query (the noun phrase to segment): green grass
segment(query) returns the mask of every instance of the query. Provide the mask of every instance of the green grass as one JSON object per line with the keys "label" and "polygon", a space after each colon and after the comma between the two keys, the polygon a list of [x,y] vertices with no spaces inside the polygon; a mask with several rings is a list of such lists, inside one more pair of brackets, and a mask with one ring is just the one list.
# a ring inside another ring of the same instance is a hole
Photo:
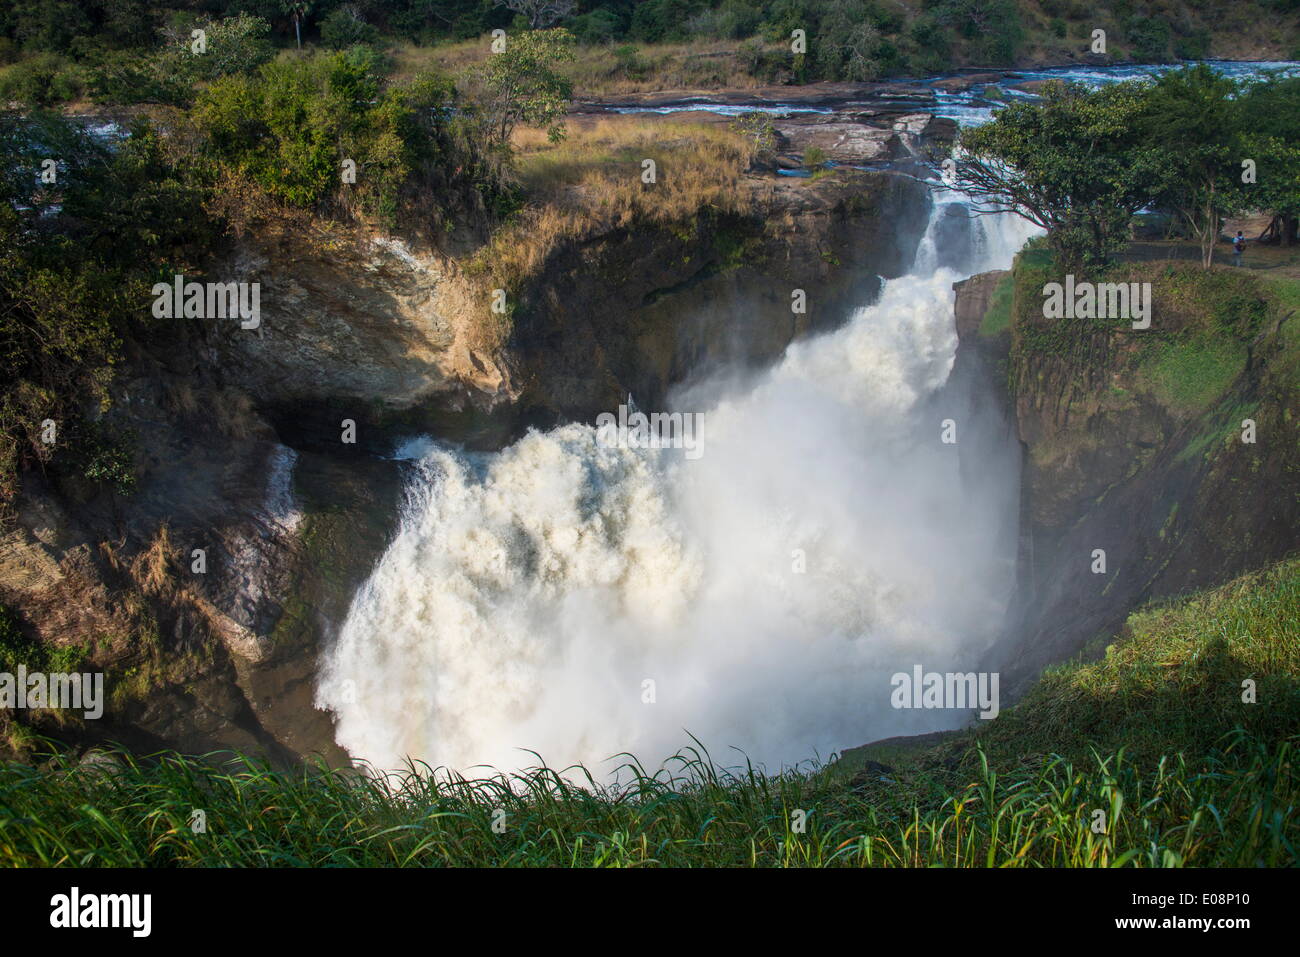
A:
{"label": "green grass", "polygon": [[1244,419],[1256,417],[1259,407],[1259,402],[1235,402],[1230,400],[1222,402],[1213,410],[1202,417],[1200,431],[1193,435],[1175,457],[1176,462],[1193,461],[1222,451],[1236,441],[1240,441],[1241,423]]}
{"label": "green grass", "polygon": [[[1211,410],[1228,394],[1245,368],[1250,346],[1300,299],[1300,284],[1285,278],[1263,279],[1248,270],[1225,268],[1204,270],[1193,264],[1165,261],[1121,263],[1092,278],[1098,281],[1151,283],[1152,289],[1152,327],[1146,331],[1133,331],[1125,319],[1048,320],[1041,316],[1044,283],[1062,280],[1041,243],[1029,246],[1017,257],[1008,293],[1000,283],[981,325],[981,332],[1000,330],[1008,319],[1013,337],[1007,380],[1014,395],[1028,388],[1047,371],[1064,383],[1083,381],[1102,364],[1112,373],[1107,384],[1113,394],[1147,394],[1177,419],[1186,420]],[[1275,370],[1291,370],[1290,377],[1296,379],[1300,322],[1293,317],[1283,326],[1282,351],[1268,353],[1269,367]],[[1003,295],[1012,300],[1005,316]]]}
{"label": "green grass", "polygon": [[[1078,761],[1091,752],[1113,753],[1123,749],[1130,760],[1149,768],[1177,749],[1196,754],[1210,749],[1229,729],[1240,729],[1260,741],[1281,741],[1300,732],[1300,559],[1293,559],[1266,570],[1238,578],[1227,585],[1174,602],[1150,606],[1128,617],[1127,636],[1112,643],[1098,661],[1061,666],[1046,672],[1023,701],[982,732],[977,739],[997,760],[1031,765],[1054,752]],[[1244,704],[1242,682],[1254,681],[1258,704]]]}
{"label": "green grass", "polygon": [[1280,315],[1285,318],[1281,328],[1281,339],[1285,353],[1274,360],[1282,377],[1286,379],[1291,388],[1300,388],[1300,279],[1274,278],[1267,287],[1274,295]]}
{"label": "green grass", "polygon": [[1224,336],[1197,335],[1162,344],[1148,363],[1144,364],[1140,374],[1149,384],[1157,400],[1167,408],[1179,412],[1197,412],[1207,408],[1224,393],[1244,368],[1247,355],[1246,344]]}
{"label": "green grass", "polygon": [[995,336],[1007,330],[1010,326],[1016,281],[1011,273],[1001,279],[990,297],[989,306],[981,322],[979,334],[985,337]]}
{"label": "green grass", "polygon": [[[687,749],[653,774],[628,757],[629,786],[617,791],[597,787],[579,768],[564,777],[549,769],[470,779],[422,768],[376,777],[321,769],[278,772],[242,757],[220,764],[170,756],[144,760],[121,755],[119,770],[90,770],[56,758],[40,769],[14,763],[0,769],[0,862],[16,866],[443,866],[1246,866],[1295,864],[1300,793],[1295,749],[1300,745],[1300,560],[1292,560],[1201,595],[1141,611],[1100,661],[1054,668],[1019,705],[996,720],[912,750],[890,748],[888,774],[834,765],[777,775],[719,767],[701,747]],[[1257,704],[1241,702],[1244,679],[1256,682]],[[195,809],[206,812],[206,832],[195,834],[190,823]],[[1105,830],[1093,831],[1095,811],[1105,813]]]}

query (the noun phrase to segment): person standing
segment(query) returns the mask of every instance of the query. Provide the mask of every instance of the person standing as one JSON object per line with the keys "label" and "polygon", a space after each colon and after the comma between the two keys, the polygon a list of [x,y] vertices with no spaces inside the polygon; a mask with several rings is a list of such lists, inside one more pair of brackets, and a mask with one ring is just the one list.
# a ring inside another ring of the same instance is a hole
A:
{"label": "person standing", "polygon": [[1236,235],[1233,241],[1233,265],[1239,268],[1242,264],[1242,257],[1246,243],[1242,231],[1239,230]]}

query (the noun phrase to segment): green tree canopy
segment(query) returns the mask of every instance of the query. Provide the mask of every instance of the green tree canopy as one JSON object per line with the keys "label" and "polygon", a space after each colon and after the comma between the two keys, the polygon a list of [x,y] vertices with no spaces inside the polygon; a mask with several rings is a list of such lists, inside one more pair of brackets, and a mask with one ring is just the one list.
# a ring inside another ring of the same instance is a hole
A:
{"label": "green tree canopy", "polygon": [[1047,230],[1048,239],[1060,264],[1069,270],[1106,263],[1127,242],[1127,226],[1134,212],[1147,205],[1162,175],[1159,153],[1142,141],[1137,122],[1144,108],[1145,90],[1140,83],[1123,83],[1092,90],[1078,84],[1050,83],[1039,102],[1015,102],[998,112],[993,122],[963,130],[955,160],[956,185],[973,196],[980,211],[1014,211]]}
{"label": "green tree canopy", "polygon": [[1159,157],[1159,163],[1165,174],[1154,196],[1155,202],[1178,213],[1201,245],[1203,266],[1210,266],[1224,217],[1239,209],[1244,201],[1240,177],[1244,149],[1243,136],[1246,126],[1246,110],[1235,98],[1241,87],[1236,81],[1202,65],[1164,73],[1146,93],[1137,120],[1139,130]]}
{"label": "green tree canopy", "polygon": [[573,59],[573,36],[567,30],[557,28],[513,33],[506,38],[504,49],[491,55],[475,75],[482,87],[479,106],[486,127],[488,143],[498,149],[506,152],[514,128],[521,123],[546,129],[553,141],[563,137],[563,121],[572,93],[572,82],[556,70],[556,65]]}

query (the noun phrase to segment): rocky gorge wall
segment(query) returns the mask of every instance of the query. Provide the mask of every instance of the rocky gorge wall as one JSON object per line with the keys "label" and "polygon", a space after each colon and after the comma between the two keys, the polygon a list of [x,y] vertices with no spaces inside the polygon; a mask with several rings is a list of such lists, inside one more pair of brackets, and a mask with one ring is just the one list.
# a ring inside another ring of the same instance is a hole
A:
{"label": "rocky gorge wall", "polygon": [[[958,367],[980,366],[995,373],[996,401],[1007,411],[1023,447],[1018,598],[1007,647],[996,652],[1012,695],[1049,664],[1102,650],[1093,641],[1116,633],[1135,606],[1215,585],[1300,549],[1300,445],[1296,419],[1300,344],[1293,317],[1264,279],[1157,264],[1130,265],[1131,277],[1154,284],[1152,330],[1134,331],[1127,322],[1105,324],[1041,318],[1043,272],[1022,256],[1015,271],[983,274],[956,285],[956,315],[960,340]],[[1096,552],[1105,551],[1103,571]]]}

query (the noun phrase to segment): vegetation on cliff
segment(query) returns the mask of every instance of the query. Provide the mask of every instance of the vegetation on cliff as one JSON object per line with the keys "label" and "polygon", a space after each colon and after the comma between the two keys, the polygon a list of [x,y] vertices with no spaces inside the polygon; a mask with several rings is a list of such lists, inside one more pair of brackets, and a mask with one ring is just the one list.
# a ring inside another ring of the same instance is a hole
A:
{"label": "vegetation on cliff", "polygon": [[110,387],[129,345],[146,351],[178,336],[180,320],[158,320],[151,315],[152,284],[182,273],[196,279],[229,234],[252,230],[314,235],[333,224],[401,227],[433,244],[457,227],[481,229],[518,205],[508,160],[486,144],[484,127],[494,122],[492,114],[465,108],[450,80],[427,74],[395,82],[372,50],[357,48],[272,62],[257,54],[204,78],[188,77],[180,107],[157,107],[138,115],[129,130],[92,130],[68,117],[38,109],[0,110],[0,152],[6,173],[0,180],[0,351],[9,374],[0,388],[0,505],[13,498],[20,468],[38,465],[104,482],[126,493],[134,483],[129,436],[112,434],[97,423],[111,400]]}
{"label": "vegetation on cliff", "polygon": [[[155,324],[148,309],[150,283],[167,267],[180,270],[193,263],[209,237],[198,191],[163,151],[159,138],[142,128],[115,152],[59,117],[0,115],[0,151],[8,174],[0,182],[0,350],[7,374],[0,390],[0,503],[13,496],[19,466],[39,463],[104,480],[127,492],[132,483],[125,437],[102,434],[95,423],[126,336],[147,336]],[[53,181],[31,183],[44,171]]]}
{"label": "vegetation on cliff", "polygon": [[574,125],[566,139],[556,142],[535,129],[520,130],[513,139],[518,177],[529,203],[499,230],[469,264],[470,273],[490,277],[493,283],[513,292],[526,277],[533,275],[559,242],[605,231],[658,225],[685,228],[700,216],[748,212],[750,197],[740,182],[756,156],[755,140],[726,125],[666,121],[652,122],[632,117],[610,117],[588,124]]}

